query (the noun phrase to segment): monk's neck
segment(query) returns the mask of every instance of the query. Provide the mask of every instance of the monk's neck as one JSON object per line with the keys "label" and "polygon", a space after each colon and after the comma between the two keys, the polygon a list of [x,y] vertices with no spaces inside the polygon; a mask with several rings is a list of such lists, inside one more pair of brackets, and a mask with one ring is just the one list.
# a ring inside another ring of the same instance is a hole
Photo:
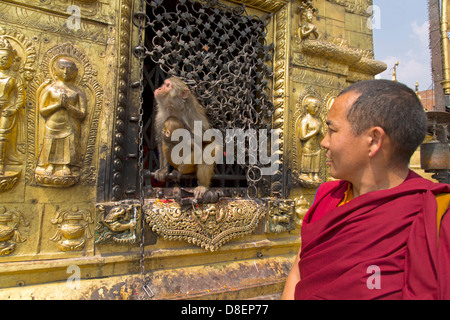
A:
{"label": "monk's neck", "polygon": [[389,189],[396,187],[404,182],[410,170],[406,167],[406,168],[395,170],[378,173],[371,173],[360,179],[359,181],[351,182],[353,187],[353,197],[355,198],[359,196],[370,192]]}

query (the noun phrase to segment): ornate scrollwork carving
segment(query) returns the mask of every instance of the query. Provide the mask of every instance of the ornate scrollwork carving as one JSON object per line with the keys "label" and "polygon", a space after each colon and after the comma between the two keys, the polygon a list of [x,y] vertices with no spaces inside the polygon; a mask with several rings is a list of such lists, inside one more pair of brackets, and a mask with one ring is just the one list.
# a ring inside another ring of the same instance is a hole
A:
{"label": "ornate scrollwork carving", "polygon": [[202,247],[207,250],[216,251],[225,243],[235,238],[240,237],[255,230],[260,220],[265,214],[266,210],[262,204],[256,201],[246,200],[225,200],[215,204],[206,204],[182,208],[179,203],[172,201],[161,201],[157,201],[149,205],[144,209],[145,215],[145,220],[157,234],[168,240],[184,240]]}
{"label": "ornate scrollwork carving", "polygon": [[345,7],[345,9],[347,12],[363,14],[367,14],[368,16],[367,10],[368,6],[372,5],[372,1],[370,0],[326,0],[332,3],[335,3]]}
{"label": "ornate scrollwork carving", "polygon": [[294,219],[295,217],[295,202],[291,200],[275,200],[273,201],[268,201],[268,217],[266,225],[266,232],[273,233],[279,233],[295,229]]}
{"label": "ornate scrollwork carving", "polygon": [[50,240],[57,242],[58,246],[61,251],[80,251],[85,247],[86,239],[93,238],[88,225],[93,222],[90,211],[86,209],[79,210],[78,206],[73,206],[71,210],[61,210],[56,212],[55,218],[51,220],[51,223],[57,225],[57,230]]}
{"label": "ornate scrollwork carving", "polygon": [[286,0],[237,0],[233,2],[235,2],[244,4],[249,7],[253,7],[264,11],[274,12],[278,12],[281,8],[287,4],[289,2]]}
{"label": "ornate scrollwork carving", "polygon": [[349,66],[350,70],[371,75],[375,75],[385,70],[387,66],[384,62],[378,61],[373,59],[373,53],[371,52],[349,47],[346,40],[337,38],[329,41],[305,39],[301,44],[301,52],[308,57],[320,57],[324,63],[326,61],[331,61],[345,66]]}
{"label": "ornate scrollwork carving", "polygon": [[137,238],[137,231],[136,226],[140,217],[140,205],[132,204],[120,204],[114,203],[109,205],[101,204],[97,205],[97,214],[98,220],[96,228],[97,235],[95,242],[96,244],[101,243],[134,243]]}

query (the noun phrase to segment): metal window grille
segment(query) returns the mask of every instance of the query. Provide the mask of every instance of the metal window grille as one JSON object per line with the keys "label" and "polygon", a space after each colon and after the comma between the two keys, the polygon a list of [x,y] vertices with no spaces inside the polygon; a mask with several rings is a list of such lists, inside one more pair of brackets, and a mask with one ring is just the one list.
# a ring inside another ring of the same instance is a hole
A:
{"label": "metal window grille", "polygon": [[[158,169],[158,154],[153,123],[156,111],[153,93],[169,76],[176,76],[182,78],[205,108],[212,128],[219,129],[225,138],[227,129],[270,129],[273,105],[270,99],[270,90],[272,71],[271,66],[273,46],[266,43],[267,26],[270,20],[269,14],[262,17],[248,15],[244,6],[230,7],[216,1],[162,0],[146,1],[147,24],[145,30],[145,46],[148,50],[144,62],[144,87],[143,96],[145,108],[143,117],[144,123],[144,167],[148,173]],[[254,194],[270,188],[266,177],[250,177],[258,169],[259,163],[253,164],[238,164],[235,160],[234,164],[216,164],[211,187],[224,188],[242,188]],[[146,187],[148,196],[158,187],[170,187],[174,184],[168,181],[163,185],[147,180]],[[181,186],[188,187],[196,186],[194,177],[188,177],[181,182]],[[248,152],[249,144],[247,140],[241,145],[235,148],[245,148]]]}

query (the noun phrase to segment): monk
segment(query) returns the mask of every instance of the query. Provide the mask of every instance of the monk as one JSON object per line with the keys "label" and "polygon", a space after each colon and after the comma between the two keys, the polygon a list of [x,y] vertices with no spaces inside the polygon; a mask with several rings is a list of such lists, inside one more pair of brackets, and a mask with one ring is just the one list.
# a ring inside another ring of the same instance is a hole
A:
{"label": "monk", "polygon": [[301,231],[302,244],[287,280],[282,299],[450,299],[450,185],[435,183],[421,177],[409,169],[408,164],[413,153],[426,137],[427,118],[420,101],[412,90],[400,83],[386,80],[369,80],[353,84],[340,93],[331,107],[327,120],[328,131],[320,145],[326,149],[327,163],[330,167],[330,174],[338,180],[319,185],[314,202],[304,218]]}

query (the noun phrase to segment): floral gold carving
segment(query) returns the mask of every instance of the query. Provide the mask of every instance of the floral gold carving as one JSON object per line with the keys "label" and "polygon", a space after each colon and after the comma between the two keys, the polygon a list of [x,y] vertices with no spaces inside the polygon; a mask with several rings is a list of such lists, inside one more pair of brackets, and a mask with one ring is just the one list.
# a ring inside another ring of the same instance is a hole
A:
{"label": "floral gold carving", "polygon": [[21,225],[26,226],[30,225],[24,219],[22,213],[19,211],[8,211],[4,206],[0,206],[0,256],[4,255],[8,255],[12,253],[15,249],[17,243],[21,243],[27,240],[23,238],[19,231],[19,228]]}
{"label": "floral gold carving", "polygon": [[260,220],[265,214],[266,210],[262,204],[258,202],[250,200],[224,200],[214,204],[201,204],[182,208],[179,203],[172,201],[160,201],[158,200],[145,208],[145,220],[157,234],[161,236],[166,240],[185,240],[189,242],[211,251],[216,251],[225,243],[235,238],[243,236],[254,231]]}
{"label": "floral gold carving", "polygon": [[272,177],[271,191],[274,196],[280,196],[283,192],[283,183],[282,179],[283,175],[284,149],[284,138],[285,117],[284,117],[287,106],[287,101],[286,93],[289,76],[288,75],[288,62],[289,56],[288,51],[288,13],[287,6],[283,6],[275,15],[275,35],[276,39],[275,44],[274,67],[274,76],[273,80],[274,84],[273,95],[274,110],[273,117],[273,129],[276,130],[279,135],[279,141],[275,141],[278,144],[280,156],[280,164],[277,171]]}
{"label": "floral gold carving", "polygon": [[[108,25],[112,24],[113,18],[114,6],[102,0],[93,1],[71,0],[19,0],[11,2],[5,1],[0,2],[0,20],[17,25],[28,30],[37,28],[43,31],[45,37],[51,34],[58,34],[63,37],[68,36],[100,43],[106,44],[109,35]],[[74,8],[78,9],[79,21],[79,27],[75,28],[69,26],[70,19],[73,18]]]}
{"label": "floral gold carving", "polygon": [[56,242],[61,251],[81,251],[85,246],[86,240],[92,238],[92,235],[89,229],[89,224],[93,222],[90,211],[86,209],[79,210],[78,206],[73,206],[71,210],[65,210],[57,211],[55,218],[51,220],[52,224],[57,224],[57,232],[49,239]]}

